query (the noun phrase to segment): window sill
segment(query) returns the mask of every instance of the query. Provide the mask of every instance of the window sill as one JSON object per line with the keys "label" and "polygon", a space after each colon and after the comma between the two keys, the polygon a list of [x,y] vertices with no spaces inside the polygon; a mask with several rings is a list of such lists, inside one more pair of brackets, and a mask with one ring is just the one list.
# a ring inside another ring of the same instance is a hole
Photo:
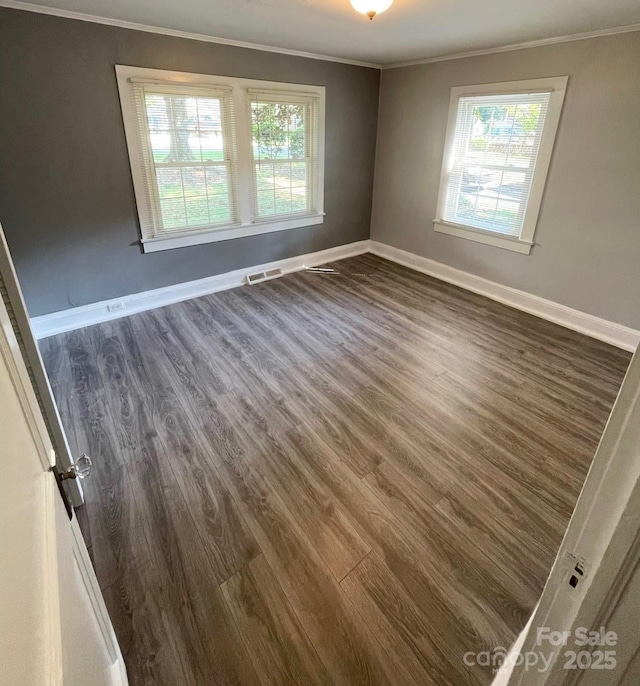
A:
{"label": "window sill", "polygon": [[203,230],[180,234],[156,237],[142,240],[143,251],[147,253],[186,247],[262,234],[322,224],[324,220],[324,212],[319,214],[309,215],[269,222],[257,222],[246,225],[234,226]]}
{"label": "window sill", "polygon": [[434,230],[437,232],[493,246],[527,255],[530,253],[534,243],[513,237],[506,236],[459,224],[450,223],[440,220],[434,220]]}

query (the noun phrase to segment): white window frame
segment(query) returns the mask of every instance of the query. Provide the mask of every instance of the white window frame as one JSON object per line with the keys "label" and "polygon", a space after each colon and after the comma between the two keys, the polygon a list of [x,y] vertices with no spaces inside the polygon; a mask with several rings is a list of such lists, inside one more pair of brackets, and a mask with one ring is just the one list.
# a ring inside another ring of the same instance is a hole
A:
{"label": "white window frame", "polygon": [[[138,141],[137,117],[132,79],[155,81],[160,84],[231,88],[233,101],[237,152],[237,190],[239,222],[225,226],[178,232],[174,235],[147,237],[141,236],[142,247],[145,253],[226,240],[322,224],[324,219],[325,95],[325,87],[200,74],[117,65],[115,68],[138,214],[142,225],[149,203],[144,174],[144,160]],[[252,151],[252,131],[249,91],[254,89],[309,96],[317,99],[317,165],[313,180],[313,211],[308,214],[278,217],[273,220],[252,218],[253,168]]]}
{"label": "white window frame", "polygon": [[[443,160],[434,231],[529,255],[533,246],[536,227],[568,81],[568,76],[555,77],[457,87],[452,87]],[[459,102],[461,98],[477,95],[495,95],[531,93],[542,91],[551,91],[550,99],[520,236],[514,237],[462,224],[452,223],[443,219],[450,168],[453,161],[453,154],[455,146],[455,131]]]}

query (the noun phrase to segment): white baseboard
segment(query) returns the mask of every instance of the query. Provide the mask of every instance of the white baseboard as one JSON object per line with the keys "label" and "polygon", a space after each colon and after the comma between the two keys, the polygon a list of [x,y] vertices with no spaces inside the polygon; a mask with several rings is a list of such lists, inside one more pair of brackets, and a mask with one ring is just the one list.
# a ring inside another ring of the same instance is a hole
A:
{"label": "white baseboard", "polygon": [[[603,319],[510,287],[502,285],[452,267],[376,241],[365,240],[320,251],[242,269],[210,277],[113,299],[32,318],[31,323],[35,337],[39,339],[189,299],[242,285],[247,274],[279,267],[284,274],[370,252],[381,257],[521,310],[629,351],[634,351],[640,342],[640,331]],[[122,302],[123,308],[112,312],[109,307]]]}
{"label": "white baseboard", "polygon": [[370,241],[370,252],[384,258],[518,309],[626,350],[634,352],[640,342],[640,331],[579,311],[558,303],[500,284],[452,267],[376,241]]}
{"label": "white baseboard", "polygon": [[[236,287],[242,285],[246,276],[252,273],[279,267],[284,274],[366,253],[369,248],[369,241],[365,240],[316,252],[258,265],[201,279],[103,301],[31,318],[32,331],[37,339],[111,320],[193,298]],[[111,311],[110,306],[122,303],[122,309]]]}

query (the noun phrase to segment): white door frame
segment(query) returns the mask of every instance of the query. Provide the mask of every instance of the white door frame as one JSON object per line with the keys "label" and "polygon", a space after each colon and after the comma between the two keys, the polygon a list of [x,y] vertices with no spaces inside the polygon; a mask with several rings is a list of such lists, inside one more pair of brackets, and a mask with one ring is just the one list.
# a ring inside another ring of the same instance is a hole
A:
{"label": "white door frame", "polygon": [[128,686],[128,680],[125,663],[105,604],[104,599],[95,574],[87,548],[75,515],[70,523],[73,537],[73,553],[77,564],[96,619],[113,665],[113,683],[119,686]]}
{"label": "white door frame", "polygon": [[[0,355],[4,360],[35,444],[44,472],[50,471],[55,462],[55,454],[16,336],[4,302],[0,298]],[[113,683],[122,686],[126,686],[128,682],[124,662],[89,555],[75,516],[69,522],[72,538],[72,551],[102,637],[113,666]],[[52,597],[50,612],[50,634],[48,643],[50,683],[63,686],[61,641],[57,600]],[[47,541],[51,549],[48,557],[54,566],[56,542],[53,538]],[[46,505],[51,518],[55,517],[54,510],[62,504],[54,501]],[[20,479],[20,464],[15,464],[15,474],[5,474],[5,478]],[[56,489],[52,487],[51,492],[54,498],[61,498]],[[55,575],[57,571],[44,569],[41,573]],[[4,589],[7,594],[12,589]]]}
{"label": "white door frame", "polygon": [[[22,344],[21,355],[26,366],[30,369],[42,403],[41,411],[46,418],[46,425],[51,432],[51,439],[55,447],[59,466],[66,470],[75,459],[71,454],[53,394],[31,326],[27,309],[3,231],[0,224],[0,271]],[[79,506],[84,502],[81,483],[76,479],[65,484],[65,489],[72,506]]]}
{"label": "white door frame", "polygon": [[[584,627],[595,630],[606,625],[623,598],[623,591],[640,562],[640,351],[635,352],[601,439],[577,504],[538,605],[521,638],[522,663],[513,669],[508,682],[500,675],[494,683],[507,683],[511,686],[575,685],[584,675],[584,670],[564,670],[564,651],[573,648],[572,644],[553,647],[546,641],[538,641],[538,628],[545,627],[557,631],[568,631],[572,637],[577,627]],[[524,668],[526,655],[538,652],[554,658],[552,666],[547,672]],[[620,675],[613,670],[599,672],[599,684],[616,684]],[[621,639],[636,642],[640,649],[640,633],[637,629]],[[569,583],[572,575],[578,579],[575,588]],[[583,575],[575,571],[577,563],[582,567]],[[519,655],[516,648],[512,657]]]}

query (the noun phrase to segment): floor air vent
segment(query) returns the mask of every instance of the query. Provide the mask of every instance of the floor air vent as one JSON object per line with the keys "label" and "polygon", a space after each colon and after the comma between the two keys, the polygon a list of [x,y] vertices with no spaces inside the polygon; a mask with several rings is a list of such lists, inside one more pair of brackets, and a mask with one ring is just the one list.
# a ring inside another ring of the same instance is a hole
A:
{"label": "floor air vent", "polygon": [[277,268],[251,274],[246,276],[246,284],[253,284],[257,283],[282,276],[282,269]]}

